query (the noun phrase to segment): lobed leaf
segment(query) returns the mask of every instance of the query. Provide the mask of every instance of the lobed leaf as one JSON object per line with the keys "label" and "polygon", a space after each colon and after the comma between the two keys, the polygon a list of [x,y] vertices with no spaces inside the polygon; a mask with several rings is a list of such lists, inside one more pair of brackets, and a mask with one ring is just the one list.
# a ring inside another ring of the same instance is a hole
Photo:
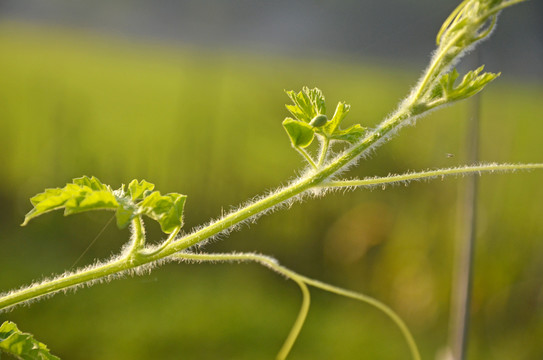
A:
{"label": "lobed leaf", "polygon": [[304,87],[302,91],[306,93],[308,96],[311,102],[312,108],[316,111],[316,115],[321,114],[325,114],[326,112],[325,98],[320,89],[316,88],[310,89],[306,87]]}
{"label": "lobed leaf", "polygon": [[32,219],[45,213],[55,210],[65,208],[64,214],[67,215],[85,211],[101,209],[109,209],[114,210],[118,207],[118,203],[110,188],[102,183],[95,177],[90,178],[84,177],[74,179],[72,184],[68,184],[63,188],[47,189],[42,193],[38,194],[30,199],[34,207],[30,212],[26,214],[25,219],[22,225],[24,226]]}
{"label": "lobed leaf", "polygon": [[183,223],[182,221],[183,212],[186,196],[181,194],[173,193],[161,195],[159,191],[155,191],[145,198],[139,205],[141,213],[157,221],[160,225],[163,232],[170,233],[174,231],[177,227],[181,227]]}
{"label": "lobed leaf", "polygon": [[155,185],[144,180],[143,180],[139,182],[138,181],[134,179],[129,183],[128,187],[131,197],[131,199],[135,201],[141,199],[145,197],[154,189]]}
{"label": "lobed leaf", "polygon": [[66,201],[64,214],[68,215],[91,210],[109,209],[113,210],[118,207],[118,203],[115,197],[110,190],[88,191],[86,188],[82,188],[78,195],[74,196]]}
{"label": "lobed leaf", "polygon": [[305,114],[303,110],[302,110],[296,105],[285,105],[286,107],[293,116],[300,121],[302,121],[308,123],[310,120],[310,118]]}
{"label": "lobed leaf", "polygon": [[363,137],[365,133],[366,129],[359,125],[360,124],[356,124],[345,130],[338,129],[332,134],[330,138],[335,140],[346,141],[350,143],[355,143]]}
{"label": "lobed leaf", "polygon": [[341,123],[347,115],[350,110],[350,105],[343,102],[339,102],[337,106],[332,120],[328,122],[324,128],[324,131],[327,137],[334,140],[346,141],[350,143],[355,143],[363,136],[365,132],[365,128],[358,124],[356,124],[344,130],[340,128]]}
{"label": "lobed leaf", "polygon": [[497,78],[501,73],[484,73],[481,75],[478,74],[485,68],[482,66],[477,69],[473,71],[468,72],[464,77],[461,83],[455,90],[460,91],[459,98],[466,98],[471,96],[477,93],[483,89],[487,84]]}
{"label": "lobed leaf", "polygon": [[326,113],[325,100],[321,90],[317,88],[310,89],[307,87],[303,87],[301,91],[297,93],[293,91],[285,91],[294,104],[295,105],[286,105],[286,107],[297,120],[308,123],[315,117],[318,115]]}
{"label": "lobed leaf", "polygon": [[468,72],[463,78],[459,85],[455,86],[455,83],[459,75],[456,69],[442,76],[439,81],[440,89],[432,92],[432,97],[441,97],[451,101],[455,101],[471,97],[480,91],[490,82],[499,76],[501,74],[489,73],[484,73],[479,75],[485,67],[483,65],[475,70]]}
{"label": "lobed leaf", "polygon": [[350,105],[343,102],[339,102],[336,108],[336,110],[333,117],[328,124],[324,127],[324,131],[328,134],[333,134],[346,116],[350,109]]}
{"label": "lobed leaf", "polygon": [[100,182],[97,178],[93,176],[90,178],[86,176],[81,177],[73,179],[73,183],[80,186],[86,186],[92,189],[93,190],[108,190],[108,187]]}
{"label": "lobed leaf", "polygon": [[162,195],[158,192],[152,192],[155,185],[144,180],[134,180],[129,183],[127,192],[124,183],[119,189],[112,191],[110,187],[101,183],[97,178],[82,177],[74,179],[72,183],[68,184],[63,188],[49,189],[31,198],[31,202],[35,207],[26,214],[23,226],[27,224],[30,220],[47,212],[64,208],[64,216],[91,210],[105,209],[115,211],[117,226],[122,229],[126,227],[135,217],[144,214],[159,222],[162,229],[165,233],[170,233],[177,227],[182,226],[182,216],[186,195],[174,194]]}
{"label": "lobed leaf", "polygon": [[46,345],[37,340],[30,334],[21,332],[13,322],[5,321],[0,327],[0,355],[2,352],[14,357],[25,360],[60,360],[60,358],[51,354]]}
{"label": "lobed leaf", "polygon": [[116,210],[115,217],[116,215],[116,224],[119,229],[123,229],[127,227],[136,215],[138,209],[136,205],[130,198],[126,197],[117,197],[119,205]]}

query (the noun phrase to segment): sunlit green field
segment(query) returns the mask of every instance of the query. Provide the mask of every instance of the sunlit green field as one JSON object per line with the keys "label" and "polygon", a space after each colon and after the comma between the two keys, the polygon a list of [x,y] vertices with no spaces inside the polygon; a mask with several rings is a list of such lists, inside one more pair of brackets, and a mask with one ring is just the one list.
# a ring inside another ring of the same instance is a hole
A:
{"label": "sunlit green field", "polygon": [[[111,217],[107,214],[80,215],[64,218],[56,213],[41,217],[25,228],[18,227],[30,206],[28,198],[47,187],[57,187],[81,175],[93,175],[116,188],[134,178],[151,180],[161,191],[186,193],[185,232],[258,195],[285,183],[303,169],[303,161],[292,149],[281,125],[287,100],[283,90],[319,86],[327,96],[329,109],[340,99],[352,104],[349,120],[370,127],[386,115],[407,92],[425,64],[397,69],[378,63],[361,63],[336,57],[306,59],[135,42],[76,31],[3,22],[0,26],[0,250],[0,292],[70,268]],[[273,359],[297,314],[301,299],[297,286],[254,264],[204,265],[168,264],[145,276],[118,280],[47,299],[0,315],[0,322],[9,318],[47,344],[54,354],[66,359]],[[432,359],[446,345],[454,243],[462,228],[458,221],[461,178],[363,192],[335,193],[268,216],[205,248],[210,251],[256,251],[277,257],[280,262],[303,274],[375,296],[395,308],[412,329],[425,358]],[[526,173],[486,175],[481,177],[470,355],[474,359],[534,359],[543,357],[543,220],[543,173]],[[409,353],[398,331],[386,317],[370,307],[314,290],[309,318],[291,355],[292,359],[405,359]],[[525,84],[504,73],[482,96],[481,161],[512,162],[542,162],[541,84]],[[404,131],[347,175],[360,177],[465,164],[466,104],[459,104],[436,113]],[[115,254],[129,235],[110,224],[75,267]],[[158,229],[150,225],[149,238],[160,236]]]}

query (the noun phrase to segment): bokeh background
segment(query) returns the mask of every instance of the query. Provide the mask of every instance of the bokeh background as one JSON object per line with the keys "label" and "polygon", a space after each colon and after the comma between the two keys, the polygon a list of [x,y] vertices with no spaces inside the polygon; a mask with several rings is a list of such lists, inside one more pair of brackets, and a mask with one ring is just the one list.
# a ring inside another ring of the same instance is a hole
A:
{"label": "bokeh background", "polygon": [[[308,1],[94,1],[0,1],[0,290],[5,291],[70,268],[112,216],[105,212],[66,217],[54,212],[21,229],[19,225],[30,206],[28,199],[45,188],[61,186],[78,176],[93,175],[116,188],[134,178],[150,180],[163,192],[187,193],[185,232],[294,177],[303,168],[303,161],[291,148],[280,123],[286,115],[284,89],[319,86],[324,92],[331,110],[340,99],[352,104],[349,121],[372,127],[396,106],[421,73],[433,48],[435,34],[457,1]],[[63,359],[273,359],[297,314],[301,299],[297,286],[255,264],[167,264],[145,276],[124,279],[60,295],[0,315],[35,335]],[[462,228],[459,203],[463,182],[460,178],[390,188],[331,194],[267,216],[222,240],[205,246],[207,251],[254,251],[275,256],[281,263],[305,275],[375,296],[397,310],[413,331],[425,359],[436,359],[447,344],[454,247]],[[472,320],[469,359],[543,359],[543,176],[539,172],[483,176],[480,181]],[[480,57],[490,71],[503,71],[501,78],[487,88],[481,100],[481,161],[541,162],[543,75],[543,3],[530,0],[503,13],[493,38],[481,46]],[[290,358],[295,359],[407,359],[407,347],[394,325],[376,309],[313,289],[312,306],[305,326]],[[464,164],[468,104],[462,103],[436,113],[407,129],[348,174],[360,177]],[[109,225],[75,267],[115,255],[130,235]],[[150,242],[161,239],[158,227],[147,222]],[[464,70],[478,66],[471,56],[460,67]]]}

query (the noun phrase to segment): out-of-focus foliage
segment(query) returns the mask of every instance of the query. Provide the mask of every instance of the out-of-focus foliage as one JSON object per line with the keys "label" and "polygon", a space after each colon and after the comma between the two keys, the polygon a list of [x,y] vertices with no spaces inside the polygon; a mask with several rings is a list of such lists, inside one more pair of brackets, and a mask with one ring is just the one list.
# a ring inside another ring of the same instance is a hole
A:
{"label": "out-of-focus foliage", "polygon": [[[352,105],[346,126],[358,122],[370,127],[393,109],[420,71],[401,71],[371,64],[302,59],[297,60],[193,49],[180,50],[156,45],[136,45],[58,29],[35,28],[4,22],[0,27],[0,158],[1,266],[0,289],[7,290],[46,274],[68,270],[110,217],[106,214],[83,214],[61,220],[59,214],[36,219],[33,227],[20,228],[31,195],[81,175],[93,175],[112,185],[143,177],[167,192],[178,192],[189,195],[185,220],[185,231],[292,177],[303,164],[287,143],[281,123],[286,115],[284,89],[319,86],[328,96],[331,104],[343,99]],[[0,315],[0,321],[9,318],[48,345],[52,352],[65,359],[231,358],[242,359],[271,358],[281,344],[297,312],[300,298],[295,286],[254,265],[171,265],[156,270],[149,276],[118,281],[50,299]],[[271,215],[218,243],[207,245],[210,250],[253,250],[276,256],[282,262],[298,272],[374,295],[394,307],[412,328],[426,358],[432,358],[446,340],[453,243],[461,227],[456,221],[457,190],[462,180],[448,180],[378,191],[331,194]],[[543,291],[540,280],[543,275],[543,191],[540,173],[483,176],[481,186],[470,356],[474,358],[533,359],[543,355]],[[362,353],[369,358],[401,358],[407,349],[393,325],[373,309],[314,291],[312,310],[291,357],[316,359],[350,359]],[[541,160],[540,136],[543,126],[540,117],[543,88],[518,84],[505,74],[486,89],[482,103],[482,161],[536,162]],[[360,176],[464,164],[462,132],[465,124],[465,104],[460,104],[420,121],[416,128],[409,128],[351,173]],[[104,232],[78,265],[108,256],[126,241],[127,232],[110,227]],[[149,224],[148,239],[162,237],[159,227]]]}
{"label": "out-of-focus foliage", "polygon": [[58,360],[60,359],[50,353],[46,345],[38,341],[31,335],[20,331],[14,323],[7,321],[0,326],[0,356],[7,353],[8,354],[24,360],[38,359],[41,360]]}

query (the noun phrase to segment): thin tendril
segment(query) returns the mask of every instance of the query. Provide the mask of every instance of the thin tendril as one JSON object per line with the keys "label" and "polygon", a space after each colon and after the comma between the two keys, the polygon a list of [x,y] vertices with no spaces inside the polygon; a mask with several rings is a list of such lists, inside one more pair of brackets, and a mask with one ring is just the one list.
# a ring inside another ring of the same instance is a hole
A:
{"label": "thin tendril", "polygon": [[305,294],[304,289],[301,284],[310,285],[335,294],[351,298],[368,304],[380,310],[394,322],[404,337],[410,350],[413,360],[421,360],[419,351],[413,337],[408,328],[398,315],[389,307],[378,300],[366,295],[356,292],[344,289],[316,280],[306,277],[278,264],[276,260],[268,256],[251,253],[232,253],[198,254],[185,252],[173,255],[172,259],[185,260],[217,262],[242,261],[253,261],[261,264],[277,272],[298,283],[304,295],[304,301],[298,317],[281,350],[276,359],[285,359],[298,335],[305,320],[309,306],[309,293]]}
{"label": "thin tendril", "polygon": [[306,284],[302,281],[295,278],[290,278],[296,282],[300,289],[302,293],[302,304],[299,312],[295,322],[292,327],[287,338],[284,343],[276,358],[278,360],[282,360],[286,359],[298,337],[305,322],[305,320],[309,311],[310,303],[310,293],[308,289]]}

